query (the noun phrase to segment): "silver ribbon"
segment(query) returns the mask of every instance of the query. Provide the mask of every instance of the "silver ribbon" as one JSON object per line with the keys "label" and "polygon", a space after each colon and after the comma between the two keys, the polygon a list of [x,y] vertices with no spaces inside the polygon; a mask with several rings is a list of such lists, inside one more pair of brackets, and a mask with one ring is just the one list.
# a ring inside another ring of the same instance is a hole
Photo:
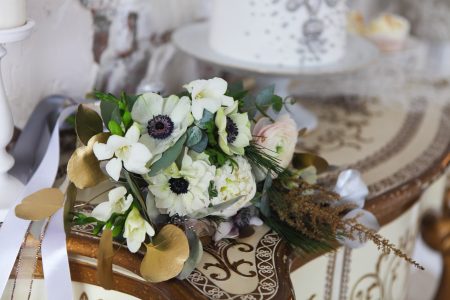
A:
{"label": "silver ribbon", "polygon": [[[63,110],[58,118],[47,148],[44,156],[38,167],[26,185],[20,197],[16,200],[11,209],[8,213],[0,230],[0,245],[2,245],[1,251],[0,268],[0,295],[4,292],[10,274],[27,232],[30,222],[16,217],[14,210],[15,206],[21,203],[22,199],[31,194],[45,188],[51,187],[55,180],[59,164],[60,150],[59,144],[60,140],[59,135],[59,130],[66,118],[76,110],[76,106],[72,106]],[[66,237],[64,232],[63,219],[63,209],[60,209],[54,216],[50,218],[47,233],[44,238],[42,246],[42,256],[44,273],[46,280],[47,296],[49,300],[73,299],[73,295],[66,244]]]}

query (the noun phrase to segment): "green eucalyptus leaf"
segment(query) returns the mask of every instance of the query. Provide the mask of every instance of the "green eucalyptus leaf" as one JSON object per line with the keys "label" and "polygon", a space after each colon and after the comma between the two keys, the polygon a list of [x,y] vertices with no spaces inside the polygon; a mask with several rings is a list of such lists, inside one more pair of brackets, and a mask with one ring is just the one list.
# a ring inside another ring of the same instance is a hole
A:
{"label": "green eucalyptus leaf", "polygon": [[255,102],[255,98],[252,97],[248,95],[244,97],[241,102],[242,103],[241,107],[241,111],[243,112],[247,112],[248,115],[250,119],[253,119],[255,116],[257,112],[256,104]]}
{"label": "green eucalyptus leaf", "polygon": [[272,100],[272,107],[274,111],[279,112],[280,112],[283,106],[283,100],[280,96],[276,95],[273,95]]}
{"label": "green eucalyptus leaf", "polygon": [[119,108],[117,102],[107,101],[103,101],[100,103],[101,115],[104,123],[107,128],[109,123],[109,122],[114,119],[117,123],[117,113],[120,121],[120,113]]}
{"label": "green eucalyptus leaf", "polygon": [[126,95],[126,102],[128,110],[129,111],[131,112],[134,105],[137,100],[140,96],[141,95],[136,95],[130,96],[132,95]]}
{"label": "green eucalyptus leaf", "polygon": [[64,227],[66,234],[70,233],[71,224],[73,220],[72,215],[72,214],[76,200],[78,191],[75,185],[71,182],[69,182],[68,189],[67,187],[65,198],[66,199],[64,203]]}
{"label": "green eucalyptus leaf", "polygon": [[262,191],[262,194],[259,206],[261,212],[264,216],[269,217],[270,215],[270,208],[269,197],[268,192],[272,185],[273,180],[272,177],[271,172],[268,172],[268,174],[265,179]]}
{"label": "green eucalyptus leaf", "polygon": [[178,157],[183,151],[185,142],[186,142],[187,136],[185,133],[184,135],[180,137],[178,141],[170,148],[163,153],[161,158],[152,165],[149,173],[147,174],[151,177],[154,176],[159,172],[167,168],[174,162],[175,162]]}
{"label": "green eucalyptus leaf", "polygon": [[112,120],[110,120],[108,124],[108,128],[113,135],[117,135],[122,136],[124,135],[124,133],[121,127],[116,121]]}
{"label": "green eucalyptus leaf", "polygon": [[258,106],[266,109],[272,105],[272,99],[274,95],[274,85],[270,85],[272,86],[267,87],[260,91],[258,95],[257,94],[256,99],[255,101]]}
{"label": "green eucalyptus leaf", "polygon": [[189,217],[195,219],[200,219],[213,214],[221,211],[224,210],[233,205],[243,198],[243,196],[240,196],[233,199],[217,205],[208,207],[209,208],[204,208],[191,213],[191,214],[186,215]]}
{"label": "green eucalyptus leaf", "polygon": [[195,145],[199,143],[201,140],[203,135],[203,131],[198,127],[196,126],[192,126],[194,127],[190,127],[187,131],[187,139],[186,146],[190,148]]}
{"label": "green eucalyptus leaf", "polygon": [[242,81],[237,81],[239,82],[234,82],[229,84],[228,87],[226,94],[226,95],[231,97],[236,100],[237,99],[241,99],[247,95],[248,91],[244,89],[244,86]]}
{"label": "green eucalyptus leaf", "polygon": [[189,148],[196,152],[199,153],[203,153],[207,147],[208,145],[208,136],[206,133],[202,132],[202,137],[200,141],[200,142],[195,145]]}
{"label": "green eucalyptus leaf", "polygon": [[196,233],[190,229],[186,229],[186,236],[188,240],[189,246],[189,256],[188,260],[184,263],[184,267],[180,273],[177,277],[177,279],[182,280],[186,279],[194,270],[201,260],[203,255],[203,247],[201,242]]}
{"label": "green eucalyptus leaf", "polygon": [[103,126],[101,117],[93,110],[82,104],[79,105],[75,120],[75,127],[77,135],[81,142],[85,145],[87,145],[90,138],[102,132],[103,132]]}
{"label": "green eucalyptus leaf", "polygon": [[212,121],[214,120],[214,114],[206,110],[204,110],[203,115],[201,120],[196,123],[197,126],[202,129],[206,129],[207,125],[208,124]]}

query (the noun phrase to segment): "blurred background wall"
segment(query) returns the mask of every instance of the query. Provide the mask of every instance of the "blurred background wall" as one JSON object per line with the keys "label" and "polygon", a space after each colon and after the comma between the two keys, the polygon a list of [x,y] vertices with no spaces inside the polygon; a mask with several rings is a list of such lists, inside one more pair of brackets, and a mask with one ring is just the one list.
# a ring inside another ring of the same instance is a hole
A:
{"label": "blurred background wall", "polygon": [[[173,29],[186,23],[207,18],[211,0],[29,0],[29,16],[37,21],[37,25],[34,34],[27,40],[19,44],[8,45],[9,54],[4,61],[3,70],[7,90],[17,126],[22,127],[37,102],[45,96],[56,93],[67,95],[73,97],[82,97],[94,88],[115,93],[122,90],[130,92],[153,90],[177,91],[182,83],[200,76],[207,76],[215,71],[209,67],[196,63],[191,59],[177,52],[170,42],[170,33]],[[348,0],[351,6],[361,11],[369,18],[385,10],[395,11],[407,16],[412,21],[414,34],[419,37],[439,42],[450,42],[450,1],[444,0]]]}

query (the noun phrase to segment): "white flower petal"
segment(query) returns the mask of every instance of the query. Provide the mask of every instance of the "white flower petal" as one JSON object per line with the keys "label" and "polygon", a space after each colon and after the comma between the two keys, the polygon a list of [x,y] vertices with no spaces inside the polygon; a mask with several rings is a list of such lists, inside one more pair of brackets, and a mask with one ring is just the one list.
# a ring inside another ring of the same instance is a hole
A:
{"label": "white flower petal", "polygon": [[180,98],[179,97],[175,95],[172,95],[165,99],[164,98],[164,103],[163,107],[162,114],[166,115],[170,115],[170,113],[174,110],[176,106],[179,102]]}
{"label": "white flower petal", "polygon": [[230,222],[221,222],[217,228],[217,229],[214,236],[214,240],[215,242],[219,241],[224,238],[230,233],[233,228],[233,224]]}
{"label": "white flower petal", "polygon": [[135,253],[139,250],[141,246],[143,241],[136,239],[132,238],[134,237],[130,237],[126,239],[127,241],[127,246],[130,252]]}
{"label": "white flower petal", "polygon": [[193,105],[200,103],[203,107],[205,109],[212,113],[216,113],[221,106],[221,102],[220,99],[208,98],[203,98],[205,99],[198,100],[194,100]]}
{"label": "white flower petal", "polygon": [[106,160],[112,158],[114,154],[114,150],[116,150],[109,147],[105,144],[103,143],[95,142],[93,149],[94,154],[97,158],[99,160]]}
{"label": "white flower petal", "polygon": [[110,191],[109,190],[108,197],[109,201],[114,202],[115,202],[121,199],[126,195],[127,191],[125,187],[121,186],[118,186],[120,187],[115,188]]}
{"label": "white flower petal", "polygon": [[115,151],[125,146],[129,145],[129,141],[124,137],[122,137],[117,135],[114,135],[110,136],[107,142],[107,146],[110,150]]}
{"label": "white flower petal", "polygon": [[112,158],[106,165],[106,171],[109,175],[110,177],[116,181],[118,181],[119,180],[122,167],[122,160],[117,158]]}
{"label": "white flower petal", "polygon": [[224,79],[216,77],[207,81],[207,89],[214,91],[215,94],[218,95],[223,95],[226,93],[228,86],[228,84]]}
{"label": "white flower petal", "polygon": [[194,101],[198,101],[196,100],[194,100],[193,103],[192,108],[192,114],[195,120],[201,120],[203,116],[204,106],[200,104],[195,102],[194,104]]}
{"label": "white flower petal", "polygon": [[260,218],[256,217],[252,217],[249,222],[250,225],[257,226],[262,226],[264,224],[262,220]]}
{"label": "white flower petal", "polygon": [[188,97],[182,97],[178,102],[176,106],[170,112],[170,117],[172,121],[176,124],[179,124],[183,122],[187,117],[191,109],[191,105],[190,100]]}
{"label": "white flower petal", "polygon": [[362,179],[361,175],[358,171],[354,170],[347,170],[340,173],[334,191],[342,197],[338,204],[338,205],[347,204],[353,204],[360,208],[363,208],[365,204],[365,199],[369,192],[367,186]]}
{"label": "white flower petal", "polygon": [[111,217],[112,213],[111,206],[109,202],[104,202],[99,204],[92,210],[91,216],[99,220],[104,222],[108,220]]}
{"label": "white flower petal", "polygon": [[147,222],[145,222],[146,233],[150,236],[154,236],[155,235],[155,231],[153,227]]}
{"label": "white flower petal", "polygon": [[151,119],[155,116],[162,113],[164,99],[160,95],[153,93],[147,93],[140,96],[136,101],[132,109],[132,119],[137,122],[141,124],[145,124]]}
{"label": "white flower petal", "polygon": [[221,102],[222,106],[230,107],[233,106],[234,100],[232,97],[226,96],[225,95],[221,97]]}
{"label": "white flower petal", "polygon": [[[360,209],[354,209],[345,215],[343,219],[351,219],[356,218],[357,222],[361,224],[367,228],[377,232],[381,228],[376,218],[373,214],[366,210]],[[340,243],[350,248],[354,249],[362,247],[365,243],[367,239],[364,234],[356,231],[353,235],[353,239],[347,238],[342,238],[338,239]]]}
{"label": "white flower petal", "polygon": [[133,124],[128,130],[125,136],[125,137],[129,142],[130,143],[137,143],[140,137],[140,130],[137,124]]}

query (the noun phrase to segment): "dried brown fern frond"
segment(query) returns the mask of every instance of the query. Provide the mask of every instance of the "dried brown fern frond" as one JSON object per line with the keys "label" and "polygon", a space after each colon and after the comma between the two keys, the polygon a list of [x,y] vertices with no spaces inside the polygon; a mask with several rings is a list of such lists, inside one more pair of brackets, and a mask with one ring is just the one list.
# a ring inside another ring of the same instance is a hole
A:
{"label": "dried brown fern frond", "polygon": [[349,219],[343,219],[343,215],[356,207],[350,204],[333,205],[341,199],[338,194],[328,190],[321,186],[309,184],[299,178],[297,189],[286,190],[280,185],[275,184],[272,189],[270,195],[271,198],[270,205],[277,218],[300,233],[309,238],[318,241],[329,241],[331,236],[354,240],[356,234],[362,242],[370,240],[377,246],[380,251],[387,254],[392,253],[418,268],[423,270],[423,267],[404,253],[393,244],[376,232],[357,222],[357,217]]}

